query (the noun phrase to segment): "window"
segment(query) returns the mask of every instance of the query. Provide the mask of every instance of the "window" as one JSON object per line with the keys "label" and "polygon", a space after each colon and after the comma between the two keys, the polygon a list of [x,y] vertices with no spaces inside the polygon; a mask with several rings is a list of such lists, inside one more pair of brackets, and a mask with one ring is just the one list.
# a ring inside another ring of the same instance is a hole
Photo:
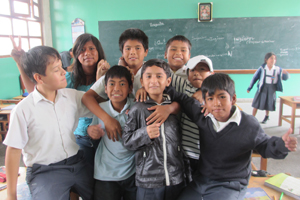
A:
{"label": "window", "polygon": [[14,38],[17,45],[19,43],[18,36],[21,36],[22,48],[26,51],[35,46],[43,45],[42,21],[41,0],[0,0],[0,58],[9,57],[13,47],[9,37],[11,34]]}

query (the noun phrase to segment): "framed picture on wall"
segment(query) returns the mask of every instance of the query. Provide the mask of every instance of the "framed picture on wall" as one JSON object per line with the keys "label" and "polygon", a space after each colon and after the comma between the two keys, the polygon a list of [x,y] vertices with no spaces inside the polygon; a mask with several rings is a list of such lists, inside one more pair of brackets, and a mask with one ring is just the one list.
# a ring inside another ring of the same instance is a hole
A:
{"label": "framed picture on wall", "polygon": [[211,2],[209,3],[198,3],[198,22],[211,22],[212,20],[212,11],[213,3]]}

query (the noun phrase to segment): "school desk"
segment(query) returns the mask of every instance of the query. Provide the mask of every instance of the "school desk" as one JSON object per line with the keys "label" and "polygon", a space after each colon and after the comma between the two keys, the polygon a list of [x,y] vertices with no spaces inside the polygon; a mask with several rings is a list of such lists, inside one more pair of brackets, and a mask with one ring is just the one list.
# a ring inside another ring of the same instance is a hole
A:
{"label": "school desk", "polygon": [[[295,96],[279,96],[280,100],[279,120],[278,125],[281,126],[282,124],[282,120],[283,120],[291,124],[291,128],[293,129],[293,133],[294,133],[295,123],[295,118],[296,118],[300,117],[300,115],[296,115],[296,109],[300,109],[300,102],[298,101],[294,101],[293,98]],[[284,104],[290,106],[292,110],[292,114],[290,115],[283,115],[283,106]],[[290,120],[287,118],[291,118]]]}
{"label": "school desk", "polygon": [[[249,183],[248,188],[257,187],[259,187],[263,189],[269,196],[272,200],[273,200],[274,195],[275,196],[277,200],[279,200],[279,198],[281,194],[282,193],[278,191],[264,185],[265,180],[269,179],[271,177],[255,177],[251,176]],[[295,199],[286,195],[284,195],[282,199],[283,200],[293,200]]]}
{"label": "school desk", "polygon": [[16,100],[21,100],[25,98],[26,97],[24,97],[21,95],[17,96],[12,98]]}

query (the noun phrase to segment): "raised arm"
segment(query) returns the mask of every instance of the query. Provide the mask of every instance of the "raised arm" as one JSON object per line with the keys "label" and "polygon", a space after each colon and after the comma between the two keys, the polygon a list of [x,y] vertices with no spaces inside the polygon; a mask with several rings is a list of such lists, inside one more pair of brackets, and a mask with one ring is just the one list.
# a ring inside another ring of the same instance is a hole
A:
{"label": "raised arm", "polygon": [[118,140],[118,136],[119,134],[121,138],[122,130],[120,123],[115,119],[110,116],[100,107],[98,101],[97,103],[97,99],[101,98],[94,90],[90,89],[83,95],[82,99],[82,103],[95,115],[104,122],[108,138],[114,141]]}
{"label": "raised arm", "polygon": [[22,150],[8,146],[6,150],[5,163],[6,167],[7,187],[7,200],[17,200],[17,184],[18,174],[20,162],[21,152]]}
{"label": "raised arm", "polygon": [[25,87],[29,93],[33,91],[35,86],[35,85],[29,78],[25,73],[22,66],[21,59],[25,52],[22,48],[21,43],[21,38],[19,35],[19,45],[17,46],[12,36],[10,36],[11,42],[12,40],[13,48],[11,54],[12,58],[14,59],[16,63],[20,73],[25,86]]}

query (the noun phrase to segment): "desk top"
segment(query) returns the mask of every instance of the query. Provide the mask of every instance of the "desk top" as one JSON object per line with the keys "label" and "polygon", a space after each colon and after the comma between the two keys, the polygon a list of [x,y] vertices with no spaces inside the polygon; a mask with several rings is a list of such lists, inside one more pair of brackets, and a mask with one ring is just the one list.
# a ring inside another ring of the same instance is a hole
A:
{"label": "desk top", "polygon": [[279,96],[279,98],[287,101],[295,103],[299,103],[300,105],[300,102],[298,101],[294,101],[293,98],[296,97],[300,98],[300,96]]}
{"label": "desk top", "polygon": [[[0,114],[10,114],[11,112],[11,110],[4,110],[0,109]],[[0,108],[4,108],[11,105],[13,104],[0,104]]]}
{"label": "desk top", "polygon": [[27,97],[24,97],[21,95],[17,96],[12,98],[16,100],[21,100]]}
{"label": "desk top", "polygon": [[[271,177],[255,177],[251,176],[249,183],[248,188],[256,187],[260,187],[261,188],[268,194],[271,199],[273,199],[274,194],[276,198],[278,200],[279,200],[279,198],[281,194],[282,193],[278,191],[264,185],[265,180],[269,179]],[[284,195],[282,199],[283,200],[293,200],[295,199],[286,195]]]}

